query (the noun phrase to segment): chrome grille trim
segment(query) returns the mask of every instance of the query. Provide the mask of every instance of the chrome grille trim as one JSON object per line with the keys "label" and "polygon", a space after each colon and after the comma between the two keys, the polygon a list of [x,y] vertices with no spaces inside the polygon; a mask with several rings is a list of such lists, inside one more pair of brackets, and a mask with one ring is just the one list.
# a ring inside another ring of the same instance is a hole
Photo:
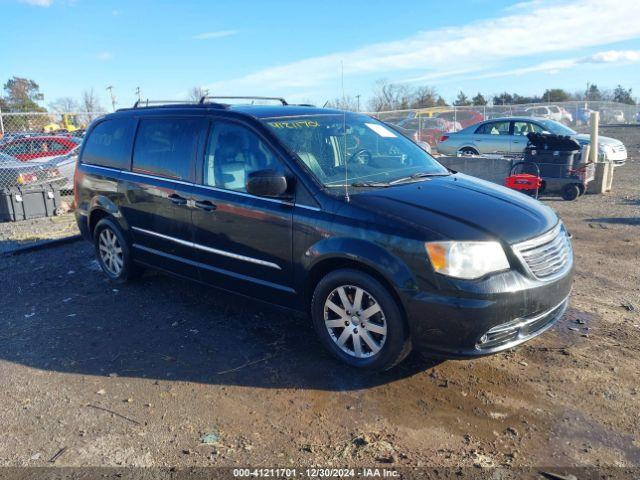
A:
{"label": "chrome grille trim", "polygon": [[530,275],[539,280],[548,281],[554,280],[562,276],[571,268],[573,261],[573,255],[571,243],[567,232],[563,224],[560,222],[554,228],[538,237],[516,244],[512,246],[514,252]]}
{"label": "chrome grille trim", "polygon": [[535,337],[549,328],[558,320],[562,317],[568,305],[568,296],[559,304],[552,308],[529,317],[519,318],[506,323],[495,326],[487,331],[478,341],[475,346],[477,350],[489,353],[493,351],[503,350],[511,347]]}

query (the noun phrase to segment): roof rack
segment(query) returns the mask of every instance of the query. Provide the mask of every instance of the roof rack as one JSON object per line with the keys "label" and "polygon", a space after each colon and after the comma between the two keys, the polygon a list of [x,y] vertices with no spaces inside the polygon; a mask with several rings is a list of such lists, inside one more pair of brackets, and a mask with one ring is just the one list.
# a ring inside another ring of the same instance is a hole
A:
{"label": "roof rack", "polygon": [[133,108],[140,108],[158,105],[173,104],[187,104],[191,103],[194,104],[198,102],[191,100],[150,100],[148,99],[144,100],[140,99],[134,103]]}
{"label": "roof rack", "polygon": [[202,96],[199,102],[201,104],[205,103],[209,99],[217,99],[240,100],[270,100],[279,101],[284,106],[288,105],[285,99],[281,97],[275,97],[253,96]]}

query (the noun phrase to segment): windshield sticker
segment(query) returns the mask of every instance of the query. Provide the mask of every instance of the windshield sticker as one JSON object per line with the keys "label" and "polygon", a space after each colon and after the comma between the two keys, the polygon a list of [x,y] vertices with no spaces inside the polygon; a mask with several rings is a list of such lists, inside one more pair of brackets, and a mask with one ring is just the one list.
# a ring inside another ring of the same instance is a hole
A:
{"label": "windshield sticker", "polygon": [[395,138],[398,136],[397,135],[393,133],[393,132],[382,125],[370,123],[365,123],[366,126],[373,131],[379,135],[379,136],[387,138]]}
{"label": "windshield sticker", "polygon": [[319,127],[319,122],[312,120],[303,120],[299,121],[286,121],[270,122],[268,124],[274,128],[283,129],[290,129],[311,128],[315,128]]}

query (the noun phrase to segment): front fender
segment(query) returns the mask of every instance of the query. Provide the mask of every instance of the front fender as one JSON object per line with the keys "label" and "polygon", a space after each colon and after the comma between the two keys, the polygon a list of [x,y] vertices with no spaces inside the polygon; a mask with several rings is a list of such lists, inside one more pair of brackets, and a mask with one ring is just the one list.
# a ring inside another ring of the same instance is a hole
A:
{"label": "front fender", "polygon": [[383,276],[386,281],[395,289],[399,297],[418,292],[418,284],[413,274],[404,261],[373,242],[361,239],[344,237],[331,237],[320,241],[311,246],[304,254],[300,263],[308,275],[323,262],[341,260],[358,263],[363,265]]}

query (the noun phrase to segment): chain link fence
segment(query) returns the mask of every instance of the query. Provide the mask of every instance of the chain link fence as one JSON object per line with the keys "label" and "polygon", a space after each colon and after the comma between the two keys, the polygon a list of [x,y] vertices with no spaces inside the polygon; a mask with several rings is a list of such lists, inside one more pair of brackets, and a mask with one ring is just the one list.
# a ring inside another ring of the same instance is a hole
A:
{"label": "chain link fence", "polygon": [[[87,125],[104,113],[78,112],[53,113],[49,112],[24,113],[0,112],[0,189],[38,185],[49,182],[62,190],[72,190],[73,175],[78,151]],[[461,106],[445,106],[417,109],[376,112],[371,115],[395,126],[417,141],[427,142],[435,151],[443,134],[460,130],[483,120],[504,117],[521,116],[552,119],[578,130],[587,131],[591,111],[600,111],[601,125],[614,124],[640,124],[640,106],[598,101],[573,101],[569,102],[511,105]]]}
{"label": "chain link fence", "polygon": [[0,112],[0,190],[34,187],[49,183],[64,192],[73,190],[73,176],[78,152],[86,127],[89,123],[103,114],[82,112],[48,113],[12,113]]}
{"label": "chain link fence", "polygon": [[601,101],[572,101],[568,102],[525,104],[470,106],[442,106],[426,108],[376,112],[370,112],[369,114],[398,128],[416,141],[428,143],[435,150],[442,136],[449,132],[455,132],[485,120],[509,117],[527,117],[554,120],[580,132],[588,133],[591,111],[600,112],[600,126],[635,124],[640,126],[640,105],[632,105]]}

